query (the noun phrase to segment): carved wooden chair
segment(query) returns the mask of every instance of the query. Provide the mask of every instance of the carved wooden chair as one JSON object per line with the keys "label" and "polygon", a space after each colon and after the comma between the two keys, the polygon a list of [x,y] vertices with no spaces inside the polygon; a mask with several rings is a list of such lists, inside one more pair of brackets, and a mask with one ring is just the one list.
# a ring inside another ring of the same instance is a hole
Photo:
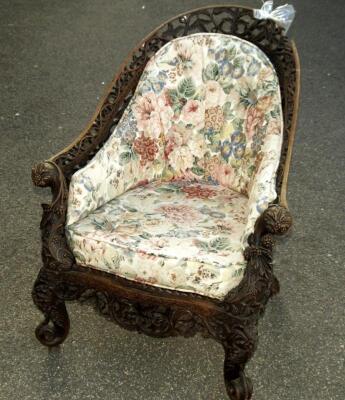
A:
{"label": "carved wooden chair", "polygon": [[299,91],[299,62],[295,46],[272,20],[256,20],[251,9],[233,5],[198,9],[169,20],[151,33],[132,51],[113,81],[110,89],[86,130],[65,150],[33,168],[32,177],[35,185],[52,188],[52,204],[44,204],[41,224],[43,265],[34,285],[33,301],[46,317],[36,330],[37,339],[46,346],[57,346],[67,338],[69,322],[65,301],[91,298],[98,309],[123,327],[157,337],[181,335],[187,337],[200,333],[219,342],[225,349],[224,376],[229,398],[239,400],[251,399],[252,385],[243,370],[256,349],[258,321],[270,297],[279,291],[279,284],[272,271],[273,236],[287,233],[292,223],[286,200],[286,188],[296,123]]}

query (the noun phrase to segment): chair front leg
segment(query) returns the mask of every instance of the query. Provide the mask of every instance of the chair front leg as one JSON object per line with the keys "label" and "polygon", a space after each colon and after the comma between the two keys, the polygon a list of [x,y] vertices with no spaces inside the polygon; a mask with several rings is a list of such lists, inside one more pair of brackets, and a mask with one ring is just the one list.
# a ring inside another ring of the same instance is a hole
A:
{"label": "chair front leg", "polygon": [[246,363],[252,356],[256,348],[257,340],[257,329],[255,323],[247,325],[241,325],[233,326],[229,332],[227,339],[223,343],[225,353],[224,368],[224,377],[227,394],[231,400],[249,400],[252,398],[253,386],[250,378],[246,376],[244,371]]}
{"label": "chair front leg", "polygon": [[50,273],[44,270],[44,267],[40,272],[37,278],[32,292],[32,296],[34,303],[43,314],[45,318],[36,328],[35,333],[38,340],[45,346],[52,347],[60,345],[66,338],[69,332],[70,323],[64,300],[58,296],[53,278]]}

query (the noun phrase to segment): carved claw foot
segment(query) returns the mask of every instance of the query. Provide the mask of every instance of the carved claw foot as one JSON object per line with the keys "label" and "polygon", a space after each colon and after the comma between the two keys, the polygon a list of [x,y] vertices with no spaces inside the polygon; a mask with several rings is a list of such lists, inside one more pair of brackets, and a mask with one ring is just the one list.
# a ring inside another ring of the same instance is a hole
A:
{"label": "carved claw foot", "polygon": [[224,376],[227,393],[231,400],[251,400],[253,391],[253,386],[250,378],[246,376],[243,370],[239,369],[238,374],[237,372],[237,377],[233,376],[229,376],[225,367],[224,372]]}
{"label": "carved claw foot", "polygon": [[231,400],[249,400],[252,398],[253,388],[252,382],[245,374],[244,369],[246,364],[253,354],[255,350],[257,341],[257,328],[256,323],[235,331],[233,327],[227,341],[224,345],[225,349],[224,370],[224,379],[227,392],[228,395]]}
{"label": "carved claw foot", "polygon": [[64,301],[58,298],[50,285],[39,276],[35,284],[32,294],[33,300],[35,304],[40,310],[44,314],[45,318],[36,328],[35,333],[38,340],[44,345],[50,347],[58,346],[60,344],[65,340],[68,335],[70,324],[68,315]]}
{"label": "carved claw foot", "polygon": [[53,347],[62,344],[68,335],[70,323],[69,322],[69,318],[64,304],[60,304],[57,309],[53,311],[38,325],[35,331],[36,337],[42,344],[49,347]]}

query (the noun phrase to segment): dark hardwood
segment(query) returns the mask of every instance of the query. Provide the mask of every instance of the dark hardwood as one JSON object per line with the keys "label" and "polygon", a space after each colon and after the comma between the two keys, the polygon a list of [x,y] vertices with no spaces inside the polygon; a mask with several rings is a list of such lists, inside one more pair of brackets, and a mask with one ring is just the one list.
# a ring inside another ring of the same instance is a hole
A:
{"label": "dark hardwood", "polygon": [[[299,62],[295,46],[272,20],[255,20],[252,14],[252,9],[234,6],[217,6],[198,9],[176,17],[163,24],[147,36],[129,55],[113,81],[110,89],[87,128],[72,144],[49,160],[38,164],[32,170],[32,180],[36,186],[52,188],[52,204],[42,204],[43,214],[41,223],[42,253],[43,265],[35,282],[32,294],[34,302],[44,315],[44,321],[36,328],[36,336],[41,343],[47,346],[60,345],[67,337],[70,325],[65,301],[80,300],[92,302],[99,311],[126,329],[141,332],[154,337],[180,336],[189,337],[197,333],[215,340],[223,346],[225,351],[224,376],[228,396],[234,400],[250,400],[254,386],[244,372],[245,365],[254,353],[257,343],[259,317],[263,314],[267,301],[279,291],[279,284],[273,273],[272,264],[273,236],[286,234],[292,224],[292,218],[287,208],[286,195],[287,180],[296,125],[299,91]],[[216,32],[235,35],[253,43],[263,50],[275,66],[280,81],[284,116],[284,142],[276,184],[278,197],[257,220],[254,233],[249,237],[245,255],[247,265],[243,279],[239,285],[228,293],[223,301],[185,292],[164,289],[138,283],[87,267],[77,265],[65,238],[65,226],[69,183],[72,175],[86,164],[97,152],[110,134],[112,127],[117,124],[134,92],[142,72],[149,58],[161,47],[172,39],[198,32]]]}

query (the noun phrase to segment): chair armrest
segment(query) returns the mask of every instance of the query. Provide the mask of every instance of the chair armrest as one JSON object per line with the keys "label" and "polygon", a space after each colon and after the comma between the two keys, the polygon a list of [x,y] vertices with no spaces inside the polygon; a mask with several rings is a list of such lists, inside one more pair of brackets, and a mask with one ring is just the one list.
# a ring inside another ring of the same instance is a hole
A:
{"label": "chair armrest", "polygon": [[73,174],[88,163],[96,154],[110,136],[110,132],[119,122],[134,92],[144,66],[134,71],[125,67],[127,60],[121,65],[114,78],[107,87],[104,95],[98,104],[95,112],[89,121],[86,127],[72,143],[56,154],[52,156],[49,160],[57,164],[65,176],[68,183]]}
{"label": "chair armrest", "polygon": [[109,93],[99,104],[95,113],[88,123],[86,127],[75,140],[62,150],[48,159],[58,165],[68,180],[75,172],[86,164],[97,152],[108,137],[111,126],[116,124],[118,122],[118,118],[113,118],[116,111],[115,106],[109,107]]}
{"label": "chair armrest", "polygon": [[274,135],[270,135],[270,140],[266,142],[265,146],[262,150],[262,158],[252,179],[251,186],[250,186],[248,203],[247,224],[245,229],[244,238],[247,239],[251,233],[253,233],[257,221],[260,216],[269,206],[273,202],[277,199],[276,184],[276,175],[280,159],[280,150],[282,138],[281,136],[272,134]]}
{"label": "chair armrest", "polygon": [[[286,234],[290,229],[292,225],[292,217],[289,211],[284,207],[278,204],[270,204],[260,215],[255,222],[254,231],[248,236],[248,243],[244,250],[244,257],[247,262],[247,266],[245,270],[243,279],[237,287],[229,292],[225,299],[231,311],[237,314],[244,310],[253,312],[262,311],[262,304],[265,304],[271,296],[279,292],[279,283],[273,273],[272,256],[275,242],[273,236]],[[236,307],[231,306],[235,303]],[[237,307],[240,303],[240,308]]]}
{"label": "chair armrest", "polygon": [[48,260],[50,266],[54,269],[69,268],[74,262],[74,256],[68,247],[65,235],[65,227],[67,206],[68,190],[65,178],[60,168],[53,161],[46,161],[35,165],[32,169],[32,180],[35,186],[42,187],[50,187],[52,194],[52,200],[51,204],[42,204],[43,212],[40,228],[42,233],[42,255],[43,259]]}

